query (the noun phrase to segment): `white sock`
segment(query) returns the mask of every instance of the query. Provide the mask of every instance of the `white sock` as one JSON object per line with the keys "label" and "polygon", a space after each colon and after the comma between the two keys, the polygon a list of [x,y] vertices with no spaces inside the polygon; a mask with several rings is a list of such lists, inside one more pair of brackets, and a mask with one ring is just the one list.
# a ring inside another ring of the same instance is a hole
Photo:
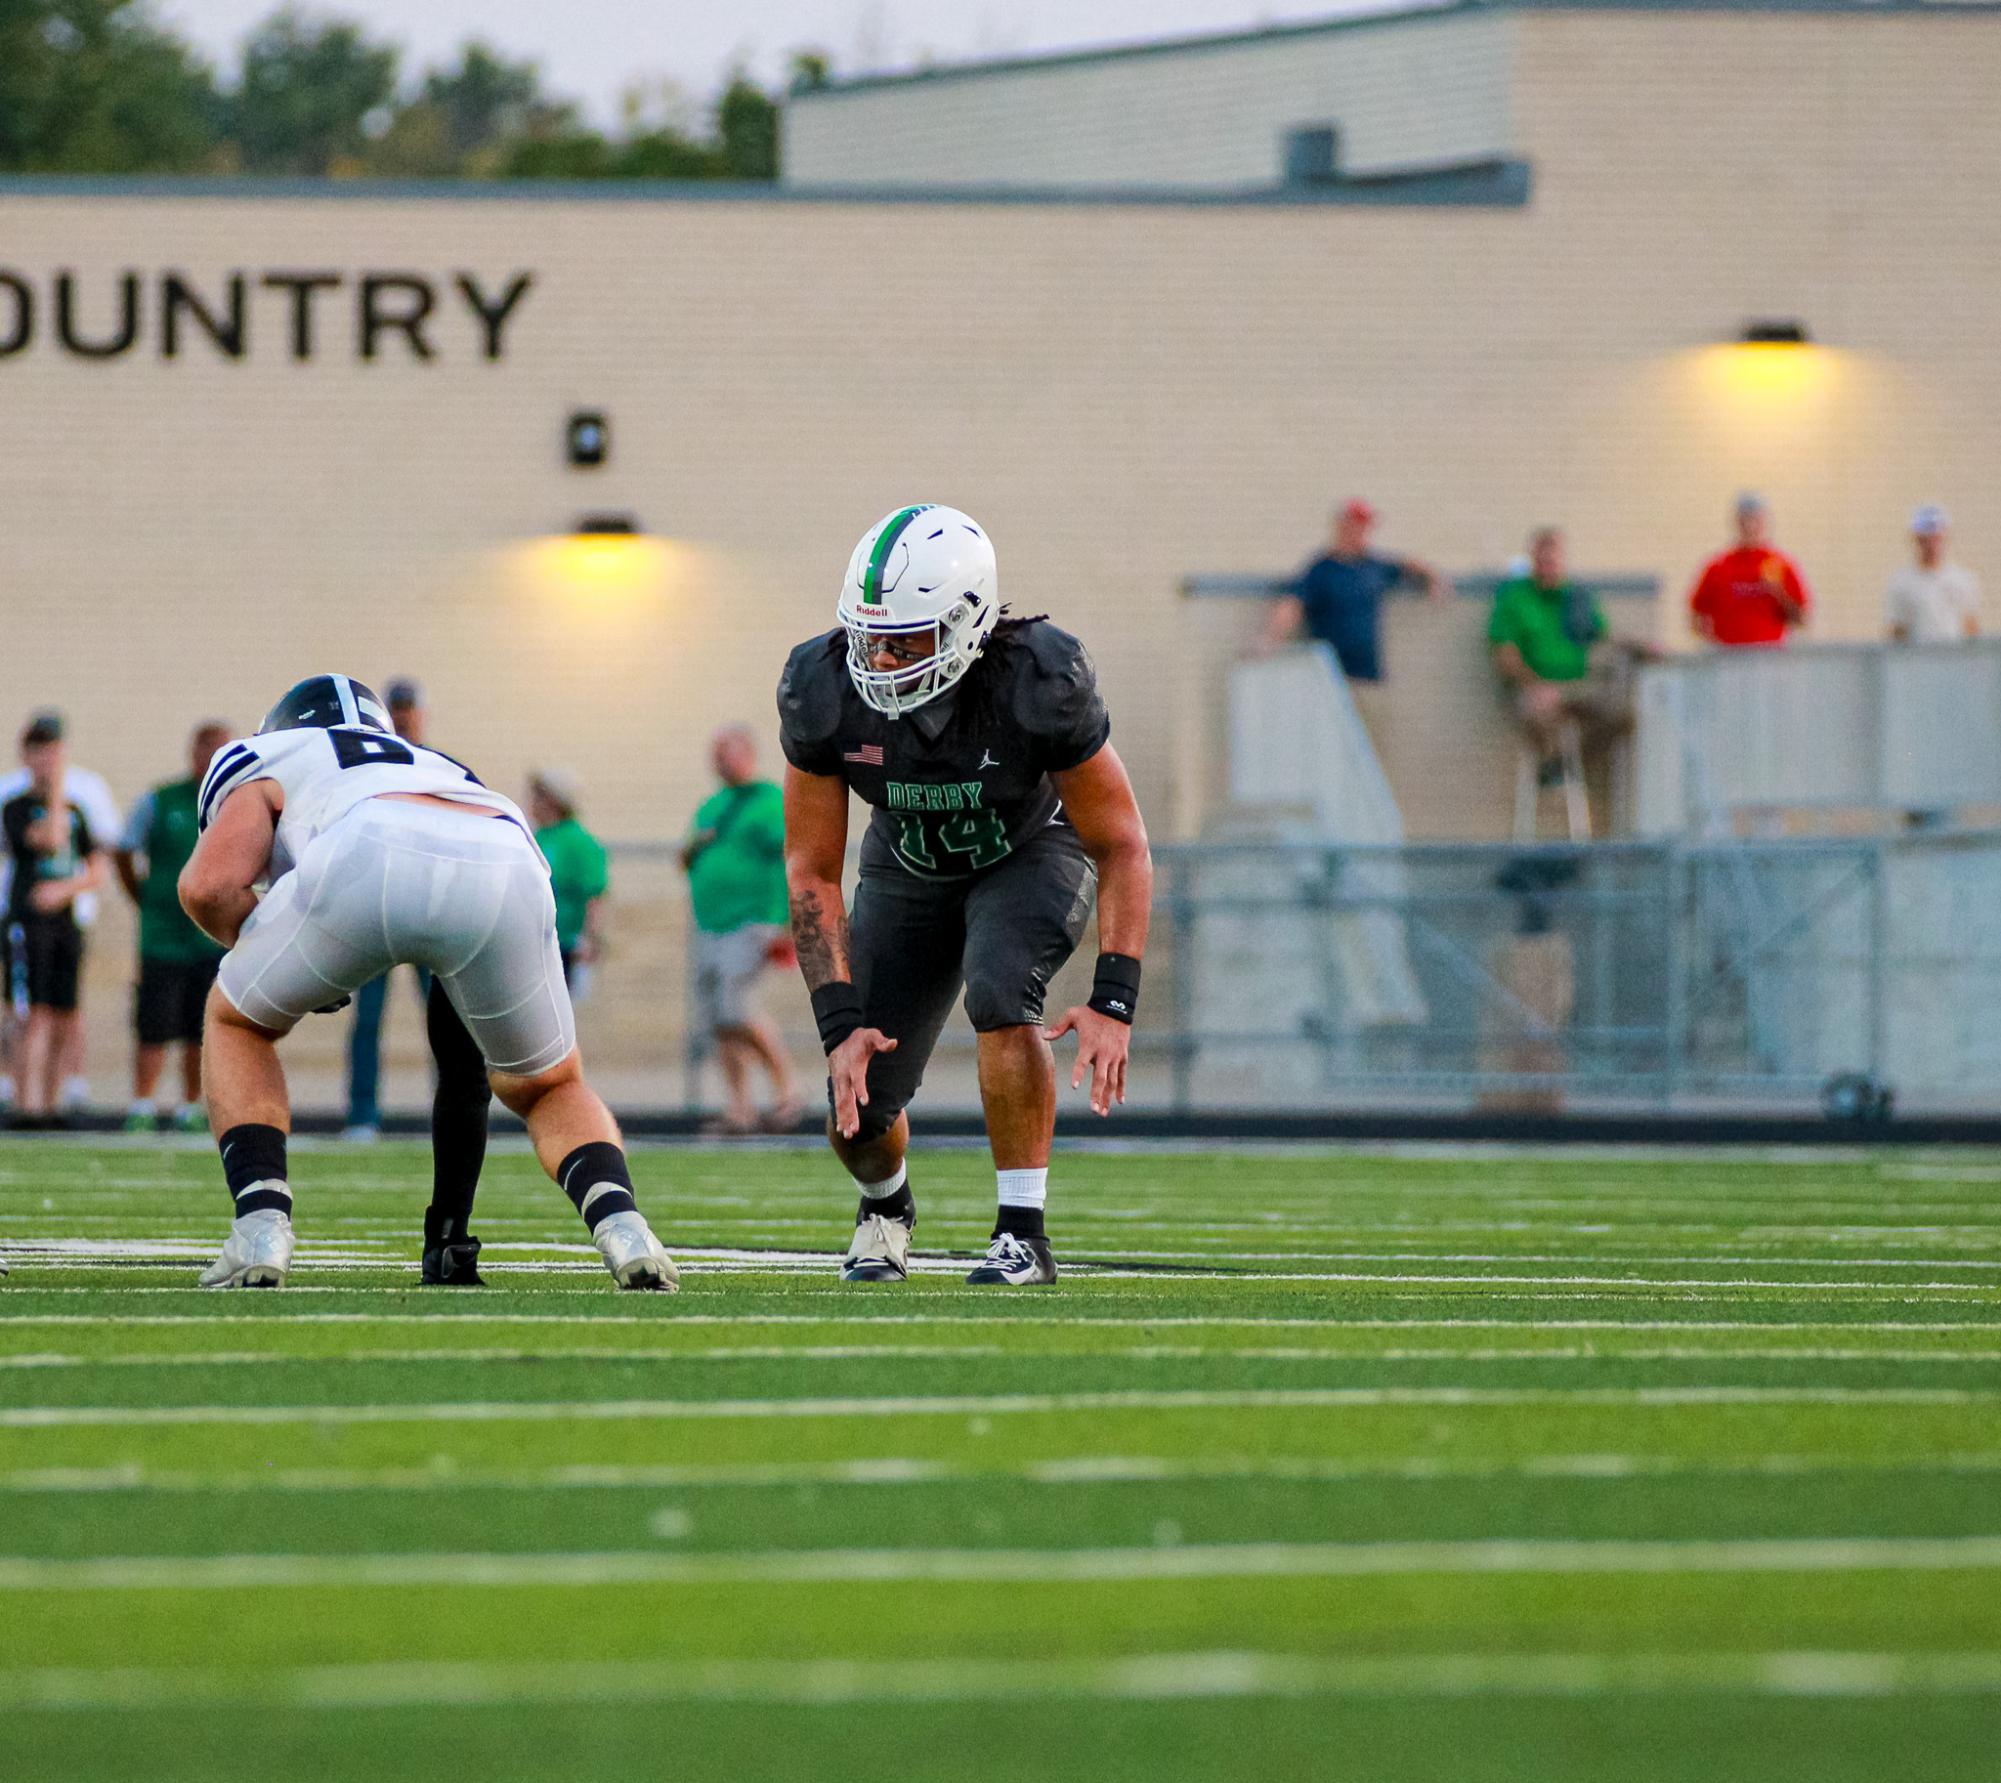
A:
{"label": "white sock", "polygon": [[151,1118],[157,1113],[156,1104],[152,1098],[135,1098],[129,1106],[128,1114],[135,1117]]}
{"label": "white sock", "polygon": [[999,1206],[1042,1209],[1046,1206],[1048,1167],[997,1171],[998,1197]]}
{"label": "white sock", "polygon": [[873,1200],[886,1200],[896,1195],[904,1188],[907,1178],[907,1170],[905,1164],[900,1164],[891,1177],[879,1183],[862,1183],[858,1185],[863,1198]]}

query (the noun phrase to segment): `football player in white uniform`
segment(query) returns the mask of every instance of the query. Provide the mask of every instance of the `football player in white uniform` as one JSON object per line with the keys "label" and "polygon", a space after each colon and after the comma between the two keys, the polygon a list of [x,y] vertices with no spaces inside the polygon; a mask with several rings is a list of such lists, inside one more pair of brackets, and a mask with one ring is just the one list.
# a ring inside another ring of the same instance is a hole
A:
{"label": "football player in white uniform", "polygon": [[517,808],[449,757],[398,739],[377,696],[349,676],[319,675],[296,684],[272,710],[257,735],[219,750],[199,791],[200,840],[179,881],[183,905],[204,930],[229,949],[205,1013],[204,1085],[236,1216],[220,1257],[200,1278],[204,1287],[281,1287],[294,1245],[286,1154],[290,1104],[275,1044],[308,1013],[338,1004],[379,973],[404,962],[430,969],[483,1057],[495,1096],[525,1121],[540,1161],[577,1207],[620,1288],[674,1290],[677,1271],[640,1213],[614,1119],[583,1078],[557,946],[548,869]]}

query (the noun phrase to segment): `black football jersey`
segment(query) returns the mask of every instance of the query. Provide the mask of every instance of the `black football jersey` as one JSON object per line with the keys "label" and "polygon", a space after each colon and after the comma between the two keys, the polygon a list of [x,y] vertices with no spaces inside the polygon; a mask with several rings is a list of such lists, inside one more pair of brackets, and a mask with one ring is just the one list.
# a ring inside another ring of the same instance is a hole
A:
{"label": "black football jersey", "polygon": [[994,866],[1037,830],[1061,818],[1061,804],[1048,775],[1081,765],[1103,747],[1111,730],[1091,659],[1080,641],[1046,621],[1002,622],[978,659],[953,690],[894,720],[865,704],[848,676],[845,635],[839,629],[810,640],[791,653],[778,688],[782,748],[790,764],[804,772],[840,778],[872,808],[871,827],[906,869],[925,878],[960,879]]}

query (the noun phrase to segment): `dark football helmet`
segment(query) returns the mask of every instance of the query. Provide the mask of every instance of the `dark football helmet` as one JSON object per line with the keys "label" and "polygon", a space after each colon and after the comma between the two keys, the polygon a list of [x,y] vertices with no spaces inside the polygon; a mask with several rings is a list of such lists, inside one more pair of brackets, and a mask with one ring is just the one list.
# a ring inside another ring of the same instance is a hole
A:
{"label": "dark football helmet", "polygon": [[258,734],[301,728],[334,728],[360,726],[395,734],[386,708],[373,690],[356,679],[342,674],[320,674],[299,681],[273,706],[260,725]]}

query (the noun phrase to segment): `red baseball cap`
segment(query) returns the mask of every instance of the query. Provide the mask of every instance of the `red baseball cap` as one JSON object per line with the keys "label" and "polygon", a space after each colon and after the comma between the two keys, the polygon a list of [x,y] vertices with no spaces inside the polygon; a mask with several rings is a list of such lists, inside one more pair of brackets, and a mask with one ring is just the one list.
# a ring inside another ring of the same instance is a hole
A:
{"label": "red baseball cap", "polygon": [[1342,520],[1364,525],[1371,524],[1377,519],[1376,511],[1370,503],[1360,498],[1355,498],[1348,501],[1341,510],[1340,516]]}

